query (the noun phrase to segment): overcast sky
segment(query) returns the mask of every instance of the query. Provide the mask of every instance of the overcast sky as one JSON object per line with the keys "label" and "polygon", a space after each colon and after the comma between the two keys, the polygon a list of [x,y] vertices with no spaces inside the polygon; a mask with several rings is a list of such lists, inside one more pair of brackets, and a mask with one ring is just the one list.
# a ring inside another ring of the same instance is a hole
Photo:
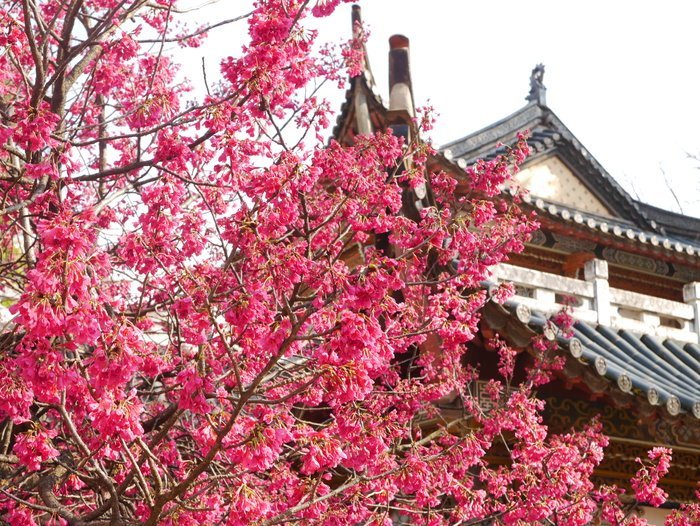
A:
{"label": "overcast sky", "polygon": [[[437,145],[452,141],[506,116],[525,104],[531,70],[539,61],[546,65],[547,103],[582,143],[629,192],[650,204],[678,210],[664,179],[664,173],[681,201],[685,213],[700,216],[700,161],[687,160],[687,153],[700,153],[700,1],[605,1],[567,2],[561,1],[369,0],[360,2],[364,20],[371,32],[368,48],[371,65],[382,94],[386,97],[388,37],[396,32],[408,36],[411,42],[411,64],[416,105],[432,104],[440,114],[433,138]],[[209,69],[215,69],[222,53],[239,49],[245,25],[212,31],[210,48],[193,50],[193,56],[205,54]],[[322,39],[336,41],[350,38],[350,4],[346,4],[318,25]],[[223,0],[200,15],[215,20],[244,13],[249,1]]]}

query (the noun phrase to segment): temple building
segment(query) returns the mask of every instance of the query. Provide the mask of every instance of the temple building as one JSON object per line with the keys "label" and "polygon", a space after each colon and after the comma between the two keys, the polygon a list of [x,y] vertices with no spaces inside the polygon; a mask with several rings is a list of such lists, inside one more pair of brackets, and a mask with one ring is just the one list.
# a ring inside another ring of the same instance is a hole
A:
{"label": "temple building", "polygon": [[[538,394],[547,401],[546,420],[552,432],[565,432],[599,415],[610,442],[604,462],[596,472],[597,481],[626,487],[636,468],[635,457],[643,457],[650,448],[662,445],[674,448],[673,464],[662,485],[669,494],[669,506],[693,500],[700,471],[700,220],[663,210],[633,199],[597,161],[547,105],[542,64],[533,69],[525,105],[498,122],[446,144],[429,162],[429,169],[441,169],[463,178],[464,169],[477,160],[493,158],[515,141],[522,130],[530,130],[528,142],[533,152],[516,176],[516,183],[530,191],[521,207],[536,211],[541,226],[523,251],[494,269],[492,282],[511,281],[517,292],[504,306],[490,301],[483,313],[481,329],[485,336],[496,331],[506,336],[512,344],[526,351],[533,335],[541,334],[557,343],[567,362],[562,372]],[[408,138],[415,132],[411,124],[414,108],[407,38],[398,35],[390,38],[389,82],[390,96],[387,104],[378,94],[366,55],[363,75],[353,78],[334,131],[335,140],[351,145],[354,135],[389,129]],[[547,321],[567,304],[575,321],[572,334],[563,334]],[[661,524],[666,511],[640,506],[636,511],[653,523]],[[406,213],[419,206],[424,197],[419,187]],[[359,22],[360,10],[355,6],[352,19]]]}

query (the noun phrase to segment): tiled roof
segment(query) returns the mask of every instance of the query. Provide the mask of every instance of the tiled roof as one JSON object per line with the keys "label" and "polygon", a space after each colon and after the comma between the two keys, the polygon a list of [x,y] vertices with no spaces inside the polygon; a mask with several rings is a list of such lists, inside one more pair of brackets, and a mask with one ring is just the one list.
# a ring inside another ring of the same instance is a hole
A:
{"label": "tiled roof", "polygon": [[[655,221],[659,226],[661,232],[669,236],[676,235],[682,236],[700,245],[700,218],[679,214],[643,203],[639,203],[641,208],[649,218]],[[694,213],[699,213],[696,209]]]}
{"label": "tiled roof", "polygon": [[532,102],[502,120],[456,141],[444,145],[440,151],[460,168],[465,168],[480,158],[488,159],[505,152],[506,146],[515,142],[517,134],[527,129],[531,132],[527,141],[533,153],[526,165],[536,161],[538,157],[556,151],[580,177],[582,183],[605,204],[626,219],[647,230],[655,230],[655,226],[640,206],[617,182],[588,151],[551,109],[536,102]]}
{"label": "tiled roof", "polygon": [[575,173],[579,174],[582,183],[606,205],[620,215],[622,221],[630,221],[637,234],[644,233],[649,240],[655,234],[662,244],[665,238],[671,243],[671,250],[675,249],[676,243],[683,245],[680,251],[686,251],[688,246],[700,247],[700,219],[660,209],[633,199],[600,164],[551,110],[546,106],[532,102],[504,119],[460,139],[444,145],[440,150],[444,156],[458,168],[464,169],[480,158],[489,159],[506,152],[506,147],[515,141],[518,133],[526,129],[531,130],[527,141],[533,153],[526,164],[537,162],[538,158],[555,153],[563,159]]}
{"label": "tiled roof", "polygon": [[[700,420],[700,346],[693,343],[680,343],[669,339],[661,340],[646,334],[639,334],[626,330],[616,330],[600,325],[596,325],[582,321],[575,321],[570,334],[562,335],[545,316],[515,301],[511,300],[496,308],[535,333],[543,334],[552,340],[556,339],[560,347],[574,360],[592,373],[609,381],[611,389],[617,389],[625,393],[640,397],[653,406],[663,406],[670,415],[674,416],[688,412]],[[513,327],[513,322],[500,323],[507,334]],[[523,335],[518,333],[517,338],[522,343]],[[491,308],[497,305],[491,302]]]}
{"label": "tiled roof", "polygon": [[640,228],[634,223],[620,219],[600,216],[527,195],[523,200],[536,208],[539,214],[544,214],[600,233],[625,239],[635,242],[693,257],[700,257],[700,241],[678,236],[670,236],[660,232]]}
{"label": "tiled roof", "polygon": [[573,330],[575,340],[569,339],[567,345],[580,361],[596,369],[597,373],[614,382],[623,392],[637,394],[646,397],[648,402],[653,405],[664,405],[670,414],[675,416],[682,410],[691,413],[700,419],[700,347],[692,343],[681,344],[670,340],[661,341],[649,335],[637,335],[625,330],[616,331],[604,326],[593,326],[581,321],[574,323]]}

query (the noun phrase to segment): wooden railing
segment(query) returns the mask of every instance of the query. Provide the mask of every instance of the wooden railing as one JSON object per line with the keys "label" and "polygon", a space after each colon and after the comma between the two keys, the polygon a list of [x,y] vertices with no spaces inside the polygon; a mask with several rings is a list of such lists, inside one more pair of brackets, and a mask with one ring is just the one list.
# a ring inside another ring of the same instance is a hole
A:
{"label": "wooden railing", "polygon": [[607,262],[603,260],[590,260],[584,268],[584,281],[506,264],[499,265],[494,269],[493,278],[497,281],[511,281],[515,286],[516,294],[514,300],[531,308],[549,315],[562,310],[565,306],[569,306],[575,319],[607,326],[617,329],[625,329],[640,333],[651,334],[663,339],[669,338],[683,342],[699,343],[700,295],[700,282],[689,283],[684,288],[684,303],[609,287]]}

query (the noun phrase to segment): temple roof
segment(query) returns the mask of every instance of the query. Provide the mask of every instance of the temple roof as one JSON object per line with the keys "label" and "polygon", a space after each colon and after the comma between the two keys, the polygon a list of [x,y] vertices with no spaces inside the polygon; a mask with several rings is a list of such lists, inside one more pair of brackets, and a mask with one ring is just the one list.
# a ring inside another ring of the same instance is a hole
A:
{"label": "temple roof", "polygon": [[700,346],[695,343],[683,343],[668,339],[663,339],[622,329],[618,330],[577,319],[568,333],[561,331],[544,315],[515,300],[510,300],[502,305],[490,301],[483,315],[487,322],[512,340],[515,345],[525,346],[533,334],[543,334],[558,345],[581,370],[574,374],[593,384],[596,378],[606,381],[607,390],[637,397],[639,402],[662,407],[673,417],[686,412],[700,420]]}
{"label": "temple roof", "polygon": [[[577,230],[590,232],[593,236],[603,239],[614,245],[627,245],[632,244],[645,248],[644,253],[665,252],[676,255],[674,259],[681,259],[685,262],[697,261],[700,256],[700,220],[684,216],[639,203],[643,207],[650,211],[648,216],[654,223],[654,229],[640,228],[634,221],[611,217],[605,217],[566,206],[533,196],[527,195],[524,202],[536,209],[541,222],[549,218]],[[684,225],[679,222],[685,220]]]}
{"label": "temple roof", "polygon": [[677,236],[692,240],[696,245],[700,245],[700,218],[693,217],[679,214],[647,204],[639,202],[640,209],[651,219],[655,222],[662,233],[669,236]]}
{"label": "temple roof", "polygon": [[[560,159],[579,181],[583,191],[589,192],[616,217],[607,221],[612,231],[616,223],[628,235],[630,227],[634,232],[630,239],[648,240],[659,239],[661,244],[672,250],[679,246],[689,254],[700,253],[700,219],[687,216],[658,208],[633,199],[601,165],[546,104],[546,91],[542,78],[544,68],[539,64],[533,71],[526,105],[503,119],[459,139],[442,146],[440,150],[446,158],[462,169],[480,159],[489,159],[506,152],[506,145],[512,145],[517,139],[519,133],[529,129],[528,143],[533,153],[522,167],[526,169],[554,156]],[[569,206],[559,207],[573,217],[591,215],[580,208]],[[540,209],[546,211],[560,203],[553,202]],[[543,195],[533,195],[533,202]]]}
{"label": "temple roof", "polygon": [[669,339],[662,341],[645,334],[640,336],[625,330],[616,331],[600,325],[594,326],[585,322],[577,321],[573,327],[573,338],[567,341],[569,349],[578,349],[578,345],[572,343],[574,337],[580,342],[580,355],[578,359],[590,367],[594,367],[598,374],[616,383],[617,387],[624,392],[646,396],[648,402],[654,405],[664,405],[671,415],[676,415],[682,409],[700,418],[700,347],[692,343],[681,344]]}
{"label": "temple roof", "polygon": [[535,101],[531,101],[527,105],[505,118],[491,125],[441,147],[442,153],[461,165],[466,166],[481,158],[489,159],[505,152],[505,145],[511,145],[516,141],[518,134],[526,130],[530,131],[528,141],[533,153],[524,165],[525,167],[536,162],[543,157],[555,154],[563,160],[580,179],[584,186],[609,208],[615,211],[621,218],[631,221],[640,228],[649,231],[656,231],[656,225],[647,215],[638,202],[631,197],[587,150],[551,109]]}

